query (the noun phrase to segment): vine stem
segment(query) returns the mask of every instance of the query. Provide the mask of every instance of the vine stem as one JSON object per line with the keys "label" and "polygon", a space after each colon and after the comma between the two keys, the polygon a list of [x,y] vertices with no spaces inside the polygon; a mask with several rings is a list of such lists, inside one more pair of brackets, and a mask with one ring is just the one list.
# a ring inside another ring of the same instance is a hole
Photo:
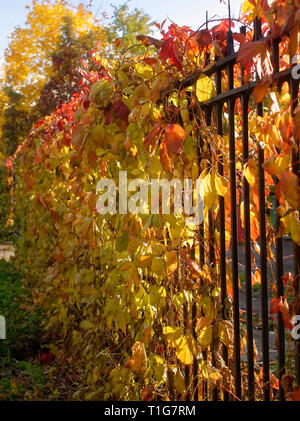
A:
{"label": "vine stem", "polygon": [[219,386],[235,398],[236,400],[241,401],[241,399],[239,398],[231,391],[224,386],[222,385]]}

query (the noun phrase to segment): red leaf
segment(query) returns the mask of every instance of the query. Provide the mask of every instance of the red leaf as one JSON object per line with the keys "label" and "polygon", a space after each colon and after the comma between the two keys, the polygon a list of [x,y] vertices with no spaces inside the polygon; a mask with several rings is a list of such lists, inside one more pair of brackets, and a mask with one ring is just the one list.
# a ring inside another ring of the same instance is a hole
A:
{"label": "red leaf", "polygon": [[285,298],[282,304],[281,308],[282,318],[285,328],[289,330],[292,330],[294,326],[292,322],[291,321],[289,311],[289,307],[286,298]]}
{"label": "red leaf", "polygon": [[121,119],[128,123],[128,117],[130,113],[128,108],[120,99],[116,101],[113,106],[115,113],[116,117],[117,117]]}
{"label": "red leaf", "polygon": [[243,43],[245,43],[247,39],[246,40],[246,35],[242,33],[233,33],[233,39],[238,42],[242,44]]}
{"label": "red leaf", "polygon": [[150,145],[152,145],[161,128],[161,127],[157,122],[150,131],[146,137],[144,141],[144,147],[147,149],[149,149]]}
{"label": "red leaf", "polygon": [[109,106],[105,108],[104,113],[105,121],[106,125],[112,124],[114,120],[112,111],[112,107],[110,104]]}
{"label": "red leaf", "polygon": [[259,78],[262,79],[269,76],[273,74],[273,69],[271,61],[270,54],[267,47],[267,43],[264,41],[254,41],[241,44],[238,53],[237,58],[237,62],[243,64],[245,71],[249,74],[252,66],[255,64],[257,73]]}
{"label": "red leaf", "polygon": [[285,287],[286,287],[288,283],[290,280],[293,281],[293,276],[291,272],[287,272],[284,277],[283,275],[281,278]]}
{"label": "red leaf", "polygon": [[176,124],[168,124],[165,130],[164,137],[164,141],[165,141],[168,153],[172,156],[178,154],[182,149],[184,142],[186,136],[185,131],[180,125]]}
{"label": "red leaf", "polygon": [[44,352],[39,355],[39,360],[42,365],[46,365],[52,362],[54,358],[54,355],[50,353],[49,353]]}
{"label": "red leaf", "polygon": [[200,48],[206,51],[208,48],[209,44],[211,44],[212,40],[212,38],[209,30],[208,29],[204,29],[204,30],[199,31],[197,35],[197,42]]}
{"label": "red leaf", "polygon": [[270,315],[275,314],[279,312],[282,304],[282,298],[274,298],[271,300],[270,311]]}
{"label": "red leaf", "polygon": [[165,60],[169,59],[173,65],[174,64],[179,70],[182,70],[182,63],[183,59],[174,40],[174,38],[170,37],[172,38],[167,38],[163,43],[160,53],[160,58],[164,59]]}

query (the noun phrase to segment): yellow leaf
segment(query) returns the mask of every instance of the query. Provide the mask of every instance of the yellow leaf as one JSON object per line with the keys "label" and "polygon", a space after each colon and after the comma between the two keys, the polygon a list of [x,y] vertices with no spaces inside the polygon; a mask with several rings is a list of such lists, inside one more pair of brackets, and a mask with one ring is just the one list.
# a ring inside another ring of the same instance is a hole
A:
{"label": "yellow leaf", "polygon": [[183,336],[176,350],[176,355],[177,357],[183,364],[188,365],[192,364],[193,362],[194,355],[196,355],[196,346],[194,338],[190,335],[186,335],[188,336]]}
{"label": "yellow leaf", "polygon": [[93,328],[96,326],[89,320],[87,319],[83,321],[80,324],[80,328],[86,330],[88,330]]}
{"label": "yellow leaf", "polygon": [[215,183],[215,176],[214,172],[209,172],[204,176],[201,175],[202,181],[201,188],[205,206],[209,208],[214,204],[217,202],[218,196]]}
{"label": "yellow leaf", "polygon": [[210,326],[204,326],[200,331],[198,337],[199,344],[203,347],[205,347],[209,346],[212,340],[212,327]]}
{"label": "yellow leaf", "polygon": [[163,328],[163,334],[165,335],[168,342],[169,346],[174,347],[175,347],[179,344],[184,332],[182,327],[175,327],[167,326]]}
{"label": "yellow leaf", "polygon": [[165,262],[163,258],[158,257],[154,257],[153,261],[152,262],[151,269],[156,275],[163,276],[165,275]]}
{"label": "yellow leaf", "polygon": [[196,95],[199,102],[203,102],[207,101],[213,97],[215,93],[215,90],[213,82],[211,78],[207,76],[203,75],[197,80],[196,87]]}
{"label": "yellow leaf", "polygon": [[125,334],[126,334],[126,328],[127,326],[125,317],[123,312],[118,312],[117,316],[116,314],[115,322],[118,328]]}
{"label": "yellow leaf", "polygon": [[139,257],[139,258],[136,262],[137,267],[142,268],[148,267],[151,268],[152,258],[152,256],[150,255],[143,255]]}
{"label": "yellow leaf", "polygon": [[300,243],[300,228],[299,211],[294,211],[289,213],[285,216],[280,219],[280,234],[282,235],[286,235],[290,234],[292,238],[292,239],[298,246]]}
{"label": "yellow leaf", "polygon": [[218,325],[218,334],[221,341],[228,347],[232,342],[232,336],[233,334],[232,329],[232,325],[227,321],[220,321]]}
{"label": "yellow leaf", "polygon": [[292,213],[292,218],[290,226],[290,230],[292,239],[297,245],[300,245],[300,228],[299,211],[296,211]]}
{"label": "yellow leaf", "polygon": [[180,369],[178,367],[174,376],[174,386],[177,391],[181,394],[184,394],[186,390],[185,381],[182,373]]}
{"label": "yellow leaf", "polygon": [[129,361],[129,365],[132,370],[138,373],[143,373],[146,371],[147,367],[147,357],[145,349],[144,344],[140,342],[136,342],[132,347],[132,356]]}
{"label": "yellow leaf", "polygon": [[218,174],[216,174],[215,177],[215,182],[216,190],[218,195],[221,196],[225,197],[228,191],[229,182],[222,176]]}
{"label": "yellow leaf", "polygon": [[274,175],[278,177],[290,166],[290,156],[288,155],[278,155],[272,157],[268,160],[263,163],[263,167],[269,174]]}
{"label": "yellow leaf", "polygon": [[175,272],[178,267],[178,260],[177,251],[175,250],[170,250],[172,251],[167,251],[165,257],[166,255],[166,260],[167,270],[169,274],[171,274]]}
{"label": "yellow leaf", "polygon": [[258,167],[256,162],[252,159],[250,158],[247,163],[246,166],[245,170],[244,175],[250,186],[253,187],[257,184],[258,171]]}
{"label": "yellow leaf", "polygon": [[209,373],[209,380],[214,384],[212,385],[218,386],[221,382],[222,384],[223,378],[222,374],[218,371],[215,370]]}

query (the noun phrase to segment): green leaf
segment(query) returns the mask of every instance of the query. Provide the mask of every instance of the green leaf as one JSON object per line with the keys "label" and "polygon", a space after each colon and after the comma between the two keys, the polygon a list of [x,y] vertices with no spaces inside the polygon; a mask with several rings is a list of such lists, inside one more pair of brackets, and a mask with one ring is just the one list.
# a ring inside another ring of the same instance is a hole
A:
{"label": "green leaf", "polygon": [[128,232],[124,232],[121,236],[117,238],[116,243],[116,247],[117,251],[122,252],[126,250],[127,250],[129,242],[129,234]]}

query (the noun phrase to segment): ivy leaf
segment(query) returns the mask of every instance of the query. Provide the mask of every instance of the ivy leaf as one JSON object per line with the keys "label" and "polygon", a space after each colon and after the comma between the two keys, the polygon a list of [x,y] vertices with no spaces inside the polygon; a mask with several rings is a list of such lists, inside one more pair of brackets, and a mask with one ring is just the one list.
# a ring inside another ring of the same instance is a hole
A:
{"label": "ivy leaf", "polygon": [[282,298],[274,298],[271,300],[270,309],[270,314],[272,315],[278,313],[280,311],[282,303]]}
{"label": "ivy leaf", "polygon": [[169,155],[167,150],[166,143],[164,142],[162,142],[160,146],[160,159],[162,166],[163,169],[168,173],[173,173],[174,169],[172,161]]}
{"label": "ivy leaf", "polygon": [[186,136],[184,128],[177,124],[168,124],[165,130],[164,135],[163,141],[165,142],[168,154],[172,157],[181,152]]}
{"label": "ivy leaf", "polygon": [[258,104],[262,102],[266,94],[271,83],[271,81],[270,80],[266,80],[256,86],[255,87],[253,92],[254,94],[254,98],[256,103]]}
{"label": "ivy leaf", "polygon": [[183,328],[179,327],[165,326],[163,329],[163,333],[166,337],[170,346],[175,347],[179,344],[180,340],[180,339],[183,335]]}
{"label": "ivy leaf", "polygon": [[210,326],[204,326],[200,331],[198,335],[198,340],[199,344],[203,347],[208,347],[210,344],[212,340],[212,327]]}
{"label": "ivy leaf", "polygon": [[128,117],[130,113],[130,112],[127,106],[119,99],[113,105],[113,107],[116,117],[121,118],[119,119],[126,121],[124,122],[128,123]]}
{"label": "ivy leaf", "polygon": [[126,250],[127,250],[129,242],[129,234],[128,232],[124,232],[122,235],[117,238],[116,243],[116,247],[117,251],[122,252]]}
{"label": "ivy leaf", "polygon": [[273,156],[269,159],[263,163],[263,167],[265,171],[266,171],[270,174],[275,176],[279,178],[282,173],[287,169],[289,168],[290,164],[290,159],[289,155],[283,154],[281,155],[277,155]]}
{"label": "ivy leaf", "polygon": [[173,65],[174,64],[179,70],[182,70],[182,63],[183,59],[176,44],[173,37],[170,37],[165,40],[162,45],[160,53],[160,58],[164,59],[165,60],[169,59]]}
{"label": "ivy leaf", "polygon": [[142,374],[146,371],[147,367],[147,357],[145,349],[144,344],[140,342],[136,342],[132,347],[132,355],[128,362],[124,365],[124,367],[129,368],[138,373]]}
{"label": "ivy leaf", "polygon": [[199,102],[205,102],[212,98],[215,94],[215,90],[213,82],[211,78],[205,75],[203,75],[197,80],[196,87],[196,95]]}
{"label": "ivy leaf", "polygon": [[176,350],[176,355],[179,360],[184,364],[186,365],[190,365],[193,363],[194,355],[196,355],[196,346],[194,338],[189,334],[182,337],[180,342]]}
{"label": "ivy leaf", "polygon": [[[155,139],[158,135],[161,129],[161,125],[157,123],[156,123],[150,131],[146,137],[144,141],[144,147],[148,150],[150,146],[154,144],[154,141]],[[153,153],[153,149],[152,147],[152,151]]]}
{"label": "ivy leaf", "polygon": [[212,40],[212,38],[209,30],[207,29],[202,29],[204,30],[200,30],[197,34],[197,42],[200,49],[204,51],[207,51],[210,44],[211,44]]}
{"label": "ivy leaf", "polygon": [[166,264],[168,273],[171,274],[175,272],[177,270],[178,266],[178,260],[177,251],[175,250],[170,250],[172,251],[167,251],[165,257],[166,255]]}

